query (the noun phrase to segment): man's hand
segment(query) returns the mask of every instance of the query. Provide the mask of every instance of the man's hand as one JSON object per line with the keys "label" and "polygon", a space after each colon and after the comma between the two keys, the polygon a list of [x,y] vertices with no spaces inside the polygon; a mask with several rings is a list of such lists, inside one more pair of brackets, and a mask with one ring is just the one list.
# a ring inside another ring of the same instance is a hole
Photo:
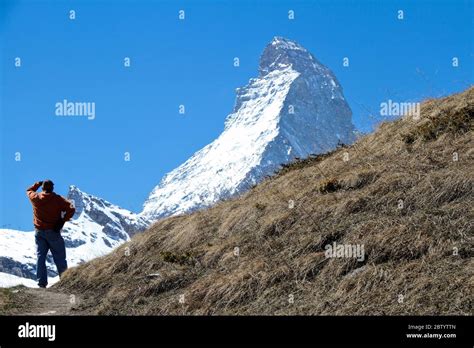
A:
{"label": "man's hand", "polygon": [[66,221],[64,219],[60,219],[56,225],[55,224],[54,231],[55,231],[59,233],[63,227]]}

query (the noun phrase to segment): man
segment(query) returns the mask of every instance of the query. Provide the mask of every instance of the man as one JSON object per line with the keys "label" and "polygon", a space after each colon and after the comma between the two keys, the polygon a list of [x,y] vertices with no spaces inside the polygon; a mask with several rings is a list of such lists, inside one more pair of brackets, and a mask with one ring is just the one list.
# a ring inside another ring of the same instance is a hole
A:
{"label": "man", "polygon": [[[37,251],[37,272],[38,286],[44,289],[47,285],[46,255],[50,249],[59,274],[60,276],[67,268],[65,244],[60,232],[66,221],[70,220],[75,213],[75,209],[71,202],[53,192],[54,188],[54,183],[50,180],[36,182],[36,183],[27,189],[27,194],[33,206],[33,221],[35,228],[35,239]],[[42,192],[37,194],[36,190],[42,185]]]}

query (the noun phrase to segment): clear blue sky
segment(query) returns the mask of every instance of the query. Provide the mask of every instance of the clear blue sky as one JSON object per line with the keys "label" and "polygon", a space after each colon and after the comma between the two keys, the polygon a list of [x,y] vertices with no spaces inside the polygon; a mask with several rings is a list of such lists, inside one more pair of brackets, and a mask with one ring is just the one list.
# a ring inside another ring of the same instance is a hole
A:
{"label": "clear blue sky", "polygon": [[[473,82],[473,7],[470,1],[139,1],[0,1],[0,74],[1,149],[0,226],[31,230],[31,208],[25,196],[25,188],[39,179],[50,178],[56,183],[56,192],[65,195],[70,184],[138,213],[150,191],[164,175],[212,140],[222,131],[224,119],[234,105],[235,89],[257,75],[259,57],[266,44],[276,35],[287,37],[300,43],[333,71],[344,88],[344,93],[353,111],[353,119],[358,130],[369,131],[375,121],[367,115],[378,112],[380,103],[387,100],[415,101],[461,91]],[[96,103],[95,120],[55,116],[55,103],[64,99]],[[131,57],[131,68],[123,68],[123,58]],[[459,57],[459,68],[452,68],[451,57]],[[186,10],[186,20],[178,20],[179,9]],[[342,64],[343,57],[350,57],[350,66],[346,69]],[[233,57],[240,57],[241,67],[233,67]],[[177,113],[180,103],[187,108],[184,116]],[[15,68],[15,57],[21,57],[22,68]],[[131,152],[131,162],[123,161],[125,151]],[[76,20],[69,20],[70,9],[76,10]],[[295,20],[288,20],[289,9],[295,10]],[[21,162],[15,162],[15,152],[21,152]],[[397,12],[404,10],[404,20],[397,19]]]}

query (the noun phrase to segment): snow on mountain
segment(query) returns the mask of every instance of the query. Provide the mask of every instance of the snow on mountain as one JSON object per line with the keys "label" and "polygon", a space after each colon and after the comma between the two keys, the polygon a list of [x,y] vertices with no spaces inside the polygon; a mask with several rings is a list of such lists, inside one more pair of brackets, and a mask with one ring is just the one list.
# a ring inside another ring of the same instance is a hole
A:
{"label": "snow on mountain", "polygon": [[0,272],[0,286],[3,287],[11,287],[19,285],[23,285],[27,287],[36,287],[36,283],[34,280],[17,276],[11,274]]}
{"label": "snow on mountain", "polygon": [[355,140],[354,129],[351,119],[352,113],[343,96],[342,88],[333,73],[303,47],[294,41],[276,36],[265,49],[260,60],[258,78],[251,78],[247,86],[236,90],[237,95],[233,112],[226,118],[224,130],[217,139],[197,152],[184,163],[166,175],[153,190],[144,205],[142,216],[149,220],[154,220],[164,217],[189,212],[212,204],[221,199],[229,197],[245,190],[279,168],[281,164],[288,163],[297,157],[301,158],[333,149],[339,142],[349,144]]}
{"label": "snow on mountain", "polygon": [[[109,252],[124,242],[130,239],[131,235],[145,229],[149,223],[141,217],[127,210],[112,204],[104,200],[80,191],[77,187],[71,185],[67,199],[73,202],[77,210],[71,221],[66,223],[61,233],[65,241],[68,265],[73,266],[103,255]],[[0,229],[0,272],[24,278],[35,279],[36,271],[36,253],[34,237],[34,231],[25,232],[8,229]],[[57,275],[56,268],[49,253],[47,263],[48,275],[53,277]],[[0,277],[0,286],[5,286],[16,279]]]}
{"label": "snow on mountain", "polygon": [[0,272],[8,273],[14,275],[23,277],[32,278],[35,271],[36,257],[36,252],[34,238],[34,232],[25,232],[8,229],[0,229]]}

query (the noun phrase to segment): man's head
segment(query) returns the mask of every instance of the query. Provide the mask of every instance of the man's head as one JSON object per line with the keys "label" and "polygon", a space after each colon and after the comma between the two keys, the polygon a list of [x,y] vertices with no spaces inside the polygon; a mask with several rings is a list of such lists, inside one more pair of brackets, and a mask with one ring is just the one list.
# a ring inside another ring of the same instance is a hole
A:
{"label": "man's head", "polygon": [[50,180],[44,180],[42,186],[42,190],[47,193],[49,193],[53,192],[54,188],[54,183]]}

